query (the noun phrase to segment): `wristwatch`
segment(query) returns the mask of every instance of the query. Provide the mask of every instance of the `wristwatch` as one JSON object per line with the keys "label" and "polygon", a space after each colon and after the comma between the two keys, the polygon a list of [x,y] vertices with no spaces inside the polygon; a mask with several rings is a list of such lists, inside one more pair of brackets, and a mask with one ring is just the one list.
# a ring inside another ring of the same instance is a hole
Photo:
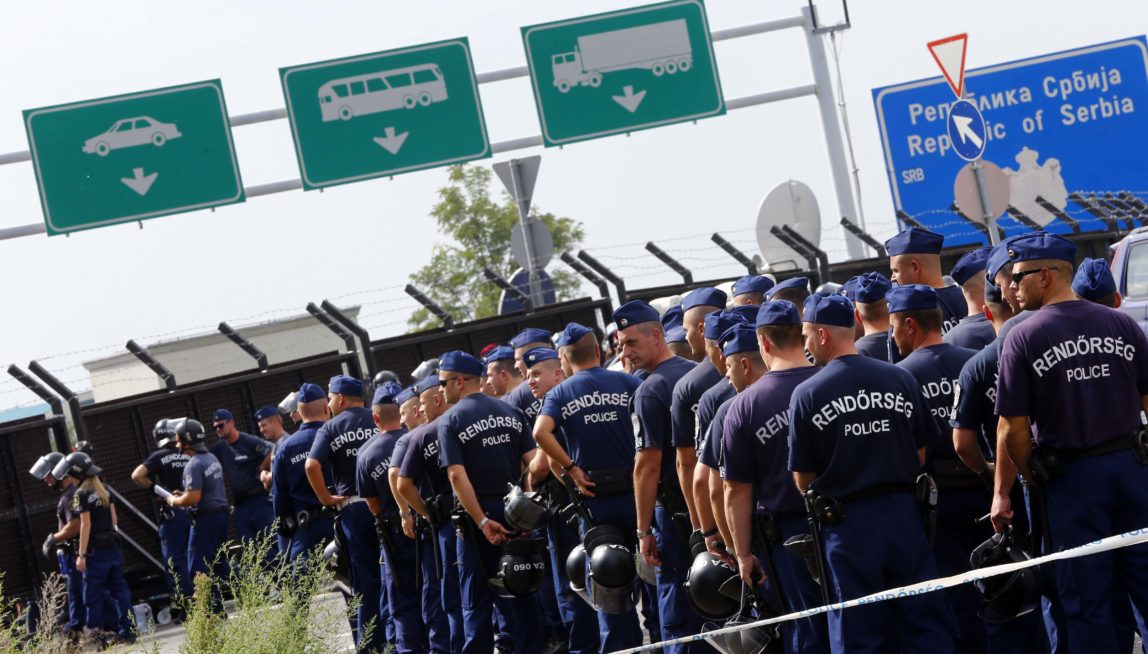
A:
{"label": "wristwatch", "polygon": [[490,521],[489,517],[484,517],[478,524],[478,528],[481,529]]}
{"label": "wristwatch", "polygon": [[720,532],[716,526],[709,530],[701,533],[703,538],[709,538],[718,534]]}
{"label": "wristwatch", "polygon": [[575,467],[576,467],[576,463],[572,459],[570,463],[570,464],[566,466],[562,466],[562,470],[565,472],[570,472],[574,466]]}
{"label": "wristwatch", "polygon": [[652,524],[647,527],[645,531],[640,530],[636,530],[636,534],[638,539],[640,540],[648,535],[653,535],[654,532]]}

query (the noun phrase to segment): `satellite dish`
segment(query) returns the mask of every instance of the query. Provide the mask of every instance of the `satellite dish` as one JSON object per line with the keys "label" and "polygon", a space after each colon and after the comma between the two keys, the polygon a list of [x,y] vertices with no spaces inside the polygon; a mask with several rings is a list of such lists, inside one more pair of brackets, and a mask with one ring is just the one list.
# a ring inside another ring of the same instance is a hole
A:
{"label": "satellite dish", "polygon": [[771,233],[771,228],[788,226],[814,245],[820,247],[821,224],[819,208],[815,197],[810,187],[800,181],[790,180],[774,187],[764,198],[759,209],[756,228],[758,244],[768,270],[788,270],[803,269],[807,267],[806,260]]}

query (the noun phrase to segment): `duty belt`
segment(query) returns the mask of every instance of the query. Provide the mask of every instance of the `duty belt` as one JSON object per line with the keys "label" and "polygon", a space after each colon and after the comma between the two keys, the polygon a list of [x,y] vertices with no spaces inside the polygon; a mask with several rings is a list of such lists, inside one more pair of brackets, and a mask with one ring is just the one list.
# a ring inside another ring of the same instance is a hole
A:
{"label": "duty belt", "polygon": [[1085,448],[1058,448],[1045,445],[1038,445],[1033,449],[1031,465],[1038,480],[1042,482],[1048,482],[1066,474],[1065,464],[1091,457],[1131,449],[1135,450],[1137,458],[1142,463],[1148,463],[1148,455],[1145,451],[1144,431],[1119,436],[1097,445]]}
{"label": "duty belt", "polygon": [[353,495],[347,497],[336,505],[336,509],[340,511],[344,510],[351,505],[366,501],[358,495]]}
{"label": "duty belt", "polygon": [[1122,435],[1100,444],[1085,448],[1053,448],[1064,462],[1069,463],[1093,456],[1097,456],[1133,448],[1136,444],[1136,434],[1131,434]]}
{"label": "duty belt", "polygon": [[972,491],[985,492],[985,485],[980,476],[972,472],[960,459],[938,458],[932,461],[930,466],[936,483],[939,490],[957,492]]}
{"label": "duty belt", "polygon": [[682,491],[676,479],[666,478],[659,480],[657,489],[656,504],[671,512],[680,512],[686,510],[686,505]]}

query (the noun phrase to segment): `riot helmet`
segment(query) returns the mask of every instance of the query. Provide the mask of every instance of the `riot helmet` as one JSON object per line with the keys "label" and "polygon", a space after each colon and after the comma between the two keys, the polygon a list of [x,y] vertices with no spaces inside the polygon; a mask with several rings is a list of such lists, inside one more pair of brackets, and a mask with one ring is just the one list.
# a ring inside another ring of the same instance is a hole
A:
{"label": "riot helmet", "polygon": [[710,552],[706,551],[696,555],[687,575],[687,596],[691,604],[700,615],[710,620],[728,620],[737,613],[742,604],[736,592],[732,597],[722,589],[727,583],[736,580],[737,584],[742,584],[737,571]]}
{"label": "riot helmet", "polygon": [[577,544],[568,555],[565,565],[569,587],[590,606],[594,606],[589,595],[586,584],[587,580],[587,560],[585,548],[582,544]]}
{"label": "riot helmet", "polygon": [[388,370],[382,370],[375,375],[373,379],[373,386],[377,388],[379,386],[383,383],[388,381],[401,384],[399,377],[395,372]]}
{"label": "riot helmet", "polygon": [[94,446],[89,440],[79,440],[73,448],[72,452],[81,452],[91,456],[94,454]]}
{"label": "riot helmet", "polygon": [[522,538],[508,541],[504,546],[498,565],[497,578],[489,581],[498,593],[504,597],[526,597],[536,592],[546,576],[545,554],[547,542],[543,539]]}
{"label": "riot helmet", "polygon": [[58,480],[62,480],[66,476],[70,476],[78,480],[82,480],[88,477],[100,474],[103,470],[94,463],[89,455],[83,452],[73,452],[61,459],[52,470],[52,476]]}
{"label": "riot helmet", "polygon": [[325,547],[322,554],[323,560],[326,565],[333,573],[336,583],[340,585],[351,595],[350,588],[351,583],[349,558],[345,556],[337,539],[332,539]]}
{"label": "riot helmet", "polygon": [[584,540],[584,547],[589,553],[589,593],[594,606],[607,614],[623,614],[633,610],[636,600],[636,589],[637,571],[632,550],[627,546],[628,536],[626,529],[615,525],[600,525],[587,531]]}
{"label": "riot helmet", "polygon": [[29,474],[39,480],[43,481],[47,476],[51,475],[55,467],[64,457],[63,453],[55,452],[51,452],[40,457],[29,470]]}
{"label": "riot helmet", "polygon": [[511,485],[508,493],[504,499],[504,508],[506,524],[513,530],[522,532],[533,530],[548,520],[552,513],[550,509],[542,504],[541,494],[535,491],[525,492],[518,486]]}
{"label": "riot helmet", "polygon": [[176,436],[176,432],[175,428],[176,420],[160,419],[155,425],[153,429],[153,435],[159,448],[166,448],[175,446]]}
{"label": "riot helmet", "polygon": [[178,441],[182,447],[188,447],[199,453],[204,453],[208,451],[206,443],[206,432],[201,422],[191,418],[184,418],[176,421],[175,430]]}
{"label": "riot helmet", "polygon": [[[977,612],[980,617],[989,623],[1002,623],[1031,612],[1037,607],[1040,598],[1038,576],[1035,568],[1032,567],[975,580],[974,584],[984,597],[985,605]],[[974,570],[1002,564],[1028,561],[1031,557],[1016,540],[1010,524],[1004,531],[997,533],[974,549],[970,556],[970,564]]]}

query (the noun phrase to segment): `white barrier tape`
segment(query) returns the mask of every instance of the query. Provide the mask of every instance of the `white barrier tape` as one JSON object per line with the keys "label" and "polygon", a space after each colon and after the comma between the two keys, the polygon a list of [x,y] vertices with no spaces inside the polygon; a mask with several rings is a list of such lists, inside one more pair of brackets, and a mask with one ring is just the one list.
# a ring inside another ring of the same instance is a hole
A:
{"label": "white barrier tape", "polygon": [[785,615],[697,634],[614,652],[613,654],[632,654],[651,651],[675,645],[703,641],[708,637],[724,635],[752,628],[771,625],[838,610],[936,591],[946,588],[1059,560],[1076,558],[1148,542],[1148,527],[1146,527],[1025,561],[992,566],[960,574],[887,590],[856,599],[791,613]]}

